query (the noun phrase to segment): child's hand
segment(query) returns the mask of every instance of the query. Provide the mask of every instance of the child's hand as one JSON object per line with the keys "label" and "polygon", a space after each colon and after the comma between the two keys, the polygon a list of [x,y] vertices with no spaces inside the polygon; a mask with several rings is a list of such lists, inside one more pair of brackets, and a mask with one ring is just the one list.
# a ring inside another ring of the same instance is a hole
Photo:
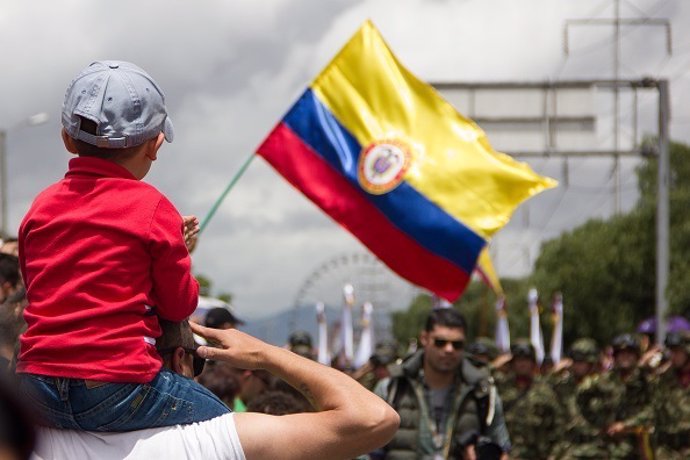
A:
{"label": "child's hand", "polygon": [[184,225],[183,230],[185,244],[187,248],[190,253],[194,250],[197,242],[197,236],[200,230],[199,221],[196,216],[190,215],[192,216],[183,216],[183,221]]}

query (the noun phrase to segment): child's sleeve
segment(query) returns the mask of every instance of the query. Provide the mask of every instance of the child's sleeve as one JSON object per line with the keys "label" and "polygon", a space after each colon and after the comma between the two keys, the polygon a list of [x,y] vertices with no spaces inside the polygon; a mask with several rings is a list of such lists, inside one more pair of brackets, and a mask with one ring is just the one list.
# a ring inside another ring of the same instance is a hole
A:
{"label": "child's sleeve", "polygon": [[160,318],[172,321],[180,321],[190,316],[196,308],[198,303],[199,286],[191,271],[191,258],[184,242],[182,218],[170,201],[163,197],[154,213],[149,234],[151,239],[149,244],[152,258],[152,269],[153,295],[156,302],[156,312]]}

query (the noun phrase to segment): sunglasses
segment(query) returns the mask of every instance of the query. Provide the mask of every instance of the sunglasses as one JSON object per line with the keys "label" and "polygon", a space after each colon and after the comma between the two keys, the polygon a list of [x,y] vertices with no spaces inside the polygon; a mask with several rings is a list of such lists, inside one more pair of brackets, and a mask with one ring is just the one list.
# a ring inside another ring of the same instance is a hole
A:
{"label": "sunglasses", "polygon": [[453,349],[456,350],[462,350],[464,347],[465,342],[462,340],[457,340],[455,341],[436,338],[434,339],[433,340],[434,346],[438,348],[445,348],[449,343],[452,344]]}
{"label": "sunglasses", "polygon": [[193,373],[194,377],[198,377],[203,371],[206,363],[206,359],[199,357],[197,353],[196,348],[178,347],[170,347],[158,351],[161,356],[172,353],[178,348],[182,348],[186,353],[190,354],[193,358]]}

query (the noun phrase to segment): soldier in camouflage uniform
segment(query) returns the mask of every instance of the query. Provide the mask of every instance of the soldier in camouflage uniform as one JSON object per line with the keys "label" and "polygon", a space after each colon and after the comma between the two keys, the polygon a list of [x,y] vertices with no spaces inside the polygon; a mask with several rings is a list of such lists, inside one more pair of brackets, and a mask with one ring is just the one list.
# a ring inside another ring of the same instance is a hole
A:
{"label": "soldier in camouflage uniform", "polygon": [[676,332],[668,335],[665,344],[669,351],[671,367],[658,377],[658,382],[654,389],[653,400],[656,449],[656,458],[665,460],[690,459],[690,332]]}
{"label": "soldier in camouflage uniform", "polygon": [[640,357],[639,341],[633,335],[624,334],[617,337],[612,341],[614,368],[610,371],[585,380],[577,389],[577,403],[584,418],[599,430],[604,441],[607,452],[605,458],[619,460],[629,460],[644,459],[643,441],[647,438],[644,431],[652,426],[651,385],[648,375],[637,365]]}
{"label": "soldier in camouflage uniform", "polygon": [[512,357],[509,372],[497,379],[499,391],[502,397],[506,423],[513,445],[511,452],[511,459],[538,460],[549,458],[551,451],[558,439],[558,427],[560,423],[561,413],[556,394],[537,374],[538,367],[534,348],[527,340],[517,340],[511,348]]}
{"label": "soldier in camouflage uniform", "polygon": [[590,338],[581,338],[574,342],[569,352],[569,357],[572,363],[569,367],[551,377],[550,382],[560,401],[564,413],[562,429],[558,430],[562,433],[562,438],[553,451],[554,457],[560,460],[601,459],[607,457],[603,437],[599,434],[599,429],[587,421],[582,415],[576,396],[578,387],[597,373],[600,353],[596,342]]}

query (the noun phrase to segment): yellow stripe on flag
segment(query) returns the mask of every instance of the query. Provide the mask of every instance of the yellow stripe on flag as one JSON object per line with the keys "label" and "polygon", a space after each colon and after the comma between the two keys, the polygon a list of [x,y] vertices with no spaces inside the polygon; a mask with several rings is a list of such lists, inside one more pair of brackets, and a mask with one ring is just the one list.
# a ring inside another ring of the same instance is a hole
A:
{"label": "yellow stripe on flag", "polygon": [[485,246],[480,253],[477,263],[477,269],[481,271],[484,278],[491,289],[495,292],[497,296],[503,296],[503,290],[491,259],[488,246]]}
{"label": "yellow stripe on flag", "polygon": [[372,23],[368,20],[311,85],[314,92],[339,121],[358,141],[363,148],[376,141],[398,139],[408,144],[412,151],[412,163],[404,179],[419,192],[445,211],[484,238],[488,238],[507,223],[515,208],[524,200],[546,189],[557,186],[555,180],[536,174],[530,167],[492,149],[483,131],[472,121],[462,116],[429,85],[417,79],[398,62]]}

